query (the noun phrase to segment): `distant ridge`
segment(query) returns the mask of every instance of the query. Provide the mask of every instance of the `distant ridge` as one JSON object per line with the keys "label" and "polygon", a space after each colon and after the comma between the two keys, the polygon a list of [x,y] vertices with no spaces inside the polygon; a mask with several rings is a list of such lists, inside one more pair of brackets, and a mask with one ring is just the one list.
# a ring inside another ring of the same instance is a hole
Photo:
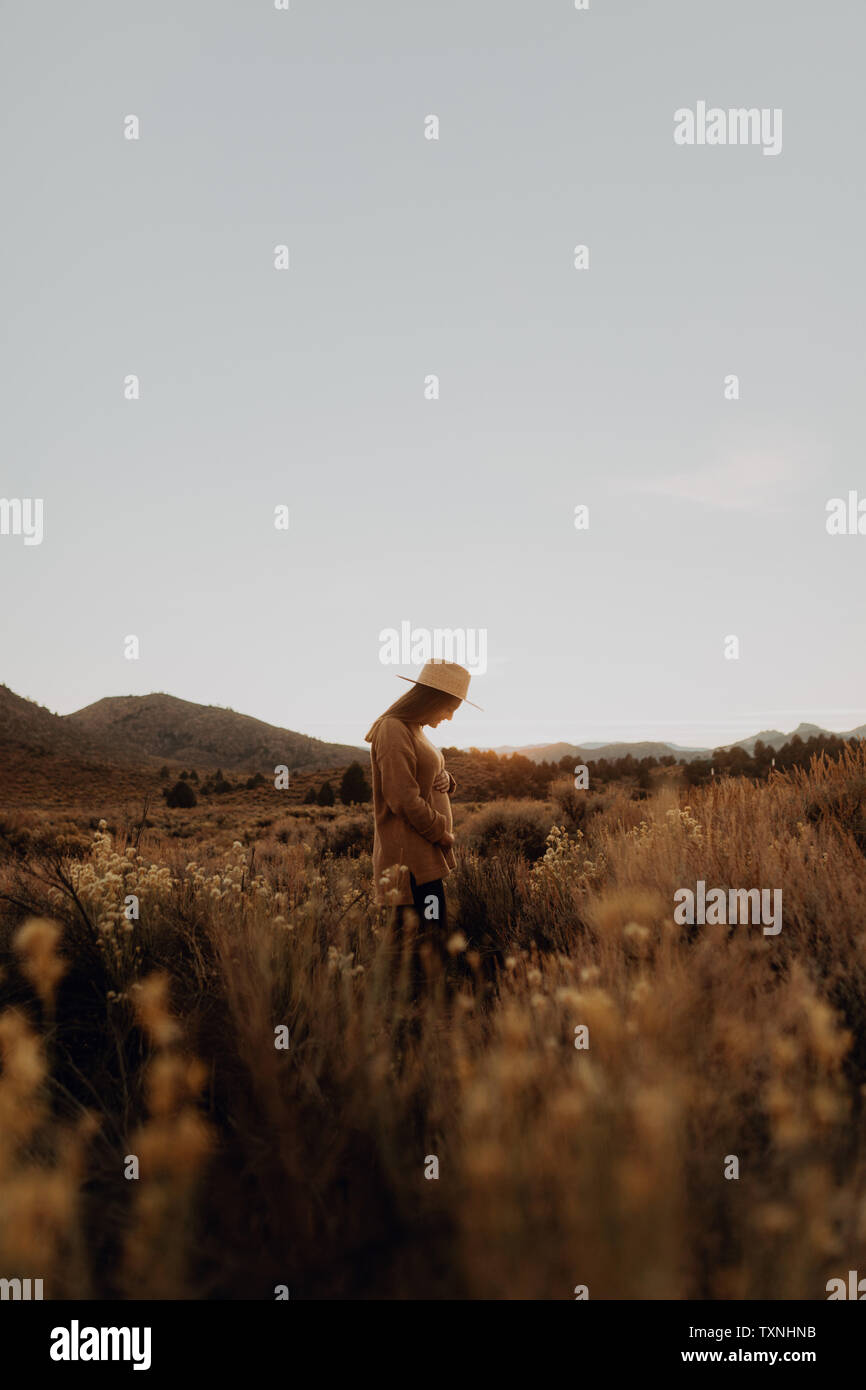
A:
{"label": "distant ridge", "polygon": [[866,723],[847,732],[836,734],[812,723],[802,723],[789,734],[779,730],[766,730],[732,743],[703,748],[689,748],[663,742],[620,742],[610,743],[586,742],[580,745],[563,742],[522,746],[502,746],[489,750],[501,756],[520,754],[535,762],[557,762],[564,757],[583,757],[590,761],[603,759],[612,760],[629,756],[636,758],[673,756],[678,762],[710,758],[716,749],[742,748],[752,756],[758,740],[776,751],[797,735],[804,742],[817,735],[826,735],[845,739],[866,737]]}

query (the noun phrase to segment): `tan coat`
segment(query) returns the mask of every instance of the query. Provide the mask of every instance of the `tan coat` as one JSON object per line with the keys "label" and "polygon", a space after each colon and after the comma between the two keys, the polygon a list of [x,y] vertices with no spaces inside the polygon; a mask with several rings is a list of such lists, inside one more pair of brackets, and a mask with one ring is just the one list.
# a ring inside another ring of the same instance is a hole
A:
{"label": "tan coat", "polygon": [[[453,829],[449,794],[433,790],[433,780],[444,767],[444,756],[425,738],[421,724],[409,724],[394,716],[384,716],[379,723],[372,740],[371,755],[374,826],[373,864],[375,899],[379,905],[407,905],[413,902],[409,878],[410,872],[419,884],[446,877],[455,866],[454,852],[435,843]],[[454,791],[455,783],[451,777],[449,790]]]}

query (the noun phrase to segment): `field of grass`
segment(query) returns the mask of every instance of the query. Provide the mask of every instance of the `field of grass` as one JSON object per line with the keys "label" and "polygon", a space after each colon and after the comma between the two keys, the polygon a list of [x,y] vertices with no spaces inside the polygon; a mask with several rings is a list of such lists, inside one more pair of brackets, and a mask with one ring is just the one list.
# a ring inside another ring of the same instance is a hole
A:
{"label": "field of grass", "polygon": [[[131,810],[93,796],[76,807],[5,811],[0,826],[0,1275],[43,1278],[46,1298],[273,1298],[281,1285],[295,1298],[572,1299],[581,1284],[593,1299],[824,1299],[827,1279],[866,1267],[866,748],[755,785],[735,779],[687,792],[662,782],[642,801],[618,789],[594,798],[557,785],[550,801],[457,806],[458,870],[450,879],[446,969],[427,955],[427,983],[417,986],[411,941],[370,905],[369,809],[274,808],[276,793],[214,801],[188,811],[152,810],[144,827]],[[783,930],[773,938],[756,926],[675,926],[672,895],[702,878],[709,886],[783,889]],[[574,1047],[579,1027],[588,1027],[589,1048]]]}

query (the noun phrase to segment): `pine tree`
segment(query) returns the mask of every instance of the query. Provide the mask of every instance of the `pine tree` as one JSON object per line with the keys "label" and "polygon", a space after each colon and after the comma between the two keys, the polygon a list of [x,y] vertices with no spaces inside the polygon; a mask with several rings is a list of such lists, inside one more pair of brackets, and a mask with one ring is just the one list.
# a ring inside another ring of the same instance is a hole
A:
{"label": "pine tree", "polygon": [[317,805],[324,807],[333,806],[335,803],[335,795],[332,787],[329,781],[325,781],[320,788],[317,798]]}
{"label": "pine tree", "polygon": [[370,796],[370,792],[363,769],[360,763],[355,760],[346,770],[341,780],[339,792],[340,801],[345,804],[368,802]]}
{"label": "pine tree", "polygon": [[197,805],[197,799],[191,786],[185,781],[178,780],[175,784],[166,794],[166,806],[173,808],[189,809]]}

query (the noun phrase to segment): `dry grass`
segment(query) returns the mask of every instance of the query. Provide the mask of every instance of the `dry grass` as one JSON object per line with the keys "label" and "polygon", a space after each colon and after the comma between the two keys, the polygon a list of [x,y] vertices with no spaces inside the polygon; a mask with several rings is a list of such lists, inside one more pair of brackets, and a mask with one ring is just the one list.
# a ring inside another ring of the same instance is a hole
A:
{"label": "dry grass", "polygon": [[[371,908],[363,828],[320,813],[242,826],[170,819],[159,829],[83,832],[79,822],[49,826],[37,812],[7,823],[0,877],[0,1275],[44,1278],[46,1297],[270,1297],[281,1283],[296,1297],[570,1298],[579,1283],[595,1298],[823,1298],[827,1278],[866,1266],[866,1163],[863,1100],[866,1077],[866,858],[866,751],[761,785],[730,780],[684,799],[668,786],[642,803],[616,797],[549,839],[547,854],[533,865],[500,838],[487,857],[465,850],[452,884],[451,964],[417,991],[405,942]],[[783,932],[766,938],[758,927],[675,927],[672,893],[703,878],[711,886],[783,888]],[[577,1026],[589,1026],[589,1050],[573,1047]],[[739,1180],[724,1178],[727,1155],[739,1158]],[[425,1159],[438,1157],[439,1180],[424,1179]],[[278,1026],[289,1027],[289,1050],[274,1047]],[[130,894],[140,901],[138,921],[123,915]],[[131,1154],[139,1158],[139,1179],[124,1177]],[[170,828],[185,823],[195,832],[182,840]]]}

